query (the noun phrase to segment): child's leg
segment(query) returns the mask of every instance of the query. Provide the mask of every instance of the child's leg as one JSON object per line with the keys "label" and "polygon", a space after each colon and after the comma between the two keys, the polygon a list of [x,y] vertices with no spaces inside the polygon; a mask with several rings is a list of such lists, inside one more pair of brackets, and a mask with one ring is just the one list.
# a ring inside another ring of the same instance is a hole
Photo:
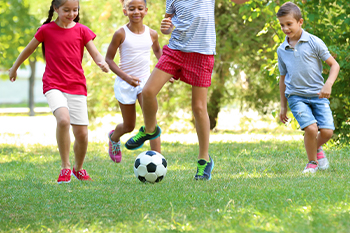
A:
{"label": "child's leg", "polygon": [[207,109],[207,94],[208,88],[206,87],[199,87],[193,86],[192,89],[192,109],[195,119],[195,125],[197,133],[199,144],[199,154],[198,159],[204,159],[207,161],[211,160],[209,158],[208,152],[209,146],[210,124]]}
{"label": "child's leg", "polygon": [[156,115],[158,108],[157,98],[156,97],[159,92],[164,85],[172,76],[172,75],[165,72],[159,69],[155,68],[152,73],[150,77],[146,83],[142,91],[143,107],[142,107],[144,119],[145,127],[145,133],[153,133],[156,127],[157,122],[156,119]]}
{"label": "child's leg", "polygon": [[[160,137],[157,138],[153,140],[150,140],[150,144],[151,150],[156,151],[160,153],[161,153],[161,144]],[[143,107],[143,101],[142,94],[140,94],[139,93],[138,98],[141,108]],[[136,119],[136,115],[135,113],[135,117]]]}
{"label": "child's leg", "polygon": [[305,147],[309,161],[317,161],[317,148],[318,142],[317,138],[318,132],[318,127],[316,123],[314,123],[304,128],[304,141]]}
{"label": "child's leg", "polygon": [[317,148],[318,148],[330,140],[333,135],[333,130],[331,129],[320,129],[320,131],[317,136]]}
{"label": "child's leg", "polygon": [[72,125],[73,131],[75,138],[74,147],[73,145],[75,156],[75,163],[74,165],[75,171],[79,171],[83,169],[83,163],[86,155],[88,144],[88,126],[86,125]]}
{"label": "child's leg", "polygon": [[70,127],[70,118],[68,109],[64,107],[60,107],[62,108],[58,108],[54,113],[54,117],[55,115],[57,123],[56,134],[56,138],[61,159],[62,165],[62,169],[70,169],[69,155],[70,147],[70,142],[71,144],[69,131]]}
{"label": "child's leg", "polygon": [[122,114],[123,121],[124,122],[117,125],[114,132],[111,136],[111,138],[114,142],[118,142],[120,141],[120,137],[126,133],[132,132],[134,129],[135,128],[136,116],[135,104],[130,104],[126,105],[119,102],[120,109]]}

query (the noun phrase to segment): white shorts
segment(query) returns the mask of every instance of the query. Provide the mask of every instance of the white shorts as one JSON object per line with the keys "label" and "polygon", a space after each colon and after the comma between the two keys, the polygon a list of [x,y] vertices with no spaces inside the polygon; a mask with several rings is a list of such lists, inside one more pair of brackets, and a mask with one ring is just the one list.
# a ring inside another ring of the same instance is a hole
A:
{"label": "white shorts", "polygon": [[64,93],[56,89],[53,89],[45,93],[46,99],[53,114],[58,108],[65,107],[68,109],[70,117],[70,123],[74,125],[87,125],[89,124],[87,107],[87,97],[84,95],[75,95]]}
{"label": "white shorts", "polygon": [[125,104],[135,104],[137,99],[137,96],[141,93],[143,88],[149,77],[149,76],[145,78],[141,78],[141,82],[139,86],[135,87],[132,86],[125,81],[119,77],[117,76],[115,80],[114,87],[115,97],[120,103]]}

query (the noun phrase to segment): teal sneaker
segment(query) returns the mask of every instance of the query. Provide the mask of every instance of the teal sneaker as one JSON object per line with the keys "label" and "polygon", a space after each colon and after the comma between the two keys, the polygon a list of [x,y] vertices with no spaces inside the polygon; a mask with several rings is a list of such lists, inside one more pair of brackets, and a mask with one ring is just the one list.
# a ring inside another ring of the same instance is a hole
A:
{"label": "teal sneaker", "polygon": [[135,150],[141,148],[146,140],[152,140],[158,138],[161,134],[161,130],[159,126],[157,125],[155,130],[152,134],[148,134],[143,131],[145,131],[145,127],[143,125],[139,130],[139,131],[135,136],[131,138],[125,143],[125,147],[130,150]]}
{"label": "teal sneaker", "polygon": [[198,160],[197,165],[197,172],[194,178],[196,180],[210,180],[211,178],[211,173],[214,167],[214,163],[213,159],[212,159],[209,154],[210,162],[205,161],[207,160],[202,159]]}

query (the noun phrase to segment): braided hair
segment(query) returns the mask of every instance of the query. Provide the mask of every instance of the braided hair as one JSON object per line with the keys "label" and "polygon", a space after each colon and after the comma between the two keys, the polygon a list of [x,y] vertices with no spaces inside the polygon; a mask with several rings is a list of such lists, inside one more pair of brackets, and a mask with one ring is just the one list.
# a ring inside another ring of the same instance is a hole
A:
{"label": "braided hair", "polygon": [[[48,12],[48,17],[44,23],[42,25],[46,24],[51,22],[55,11],[55,7],[57,9],[64,4],[67,0],[52,0],[50,8]],[[44,42],[42,42],[42,52],[44,59],[45,57],[45,49]],[[75,17],[74,22],[79,22],[80,17],[79,16],[79,11],[78,9],[78,14],[76,18]]]}

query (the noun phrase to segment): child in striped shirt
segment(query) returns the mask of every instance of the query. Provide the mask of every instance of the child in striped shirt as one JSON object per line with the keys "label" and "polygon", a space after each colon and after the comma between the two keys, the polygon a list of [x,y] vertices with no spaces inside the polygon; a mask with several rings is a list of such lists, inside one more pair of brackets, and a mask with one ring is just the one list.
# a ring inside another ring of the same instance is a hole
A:
{"label": "child in striped shirt", "polygon": [[[157,137],[161,134],[161,130],[156,121],[156,115],[158,107],[156,96],[167,81],[173,77],[182,81],[192,86],[192,109],[195,119],[195,123],[199,144],[199,152],[197,166],[197,172],[194,178],[197,180],[211,180],[211,172],[214,166],[213,159],[208,155],[209,144],[210,124],[207,109],[207,96],[208,88],[211,84],[211,76],[213,71],[216,40],[214,11],[215,7],[215,0],[192,0],[190,1],[166,0],[166,13],[164,18],[161,23],[161,31],[164,35],[172,33],[168,45],[163,46],[163,53],[145,86],[142,93],[143,99],[143,113],[145,126],[141,127],[137,135],[129,139],[125,145],[127,149],[137,149],[141,147],[146,140],[151,140]],[[248,0],[230,0],[236,3],[243,3]]]}

